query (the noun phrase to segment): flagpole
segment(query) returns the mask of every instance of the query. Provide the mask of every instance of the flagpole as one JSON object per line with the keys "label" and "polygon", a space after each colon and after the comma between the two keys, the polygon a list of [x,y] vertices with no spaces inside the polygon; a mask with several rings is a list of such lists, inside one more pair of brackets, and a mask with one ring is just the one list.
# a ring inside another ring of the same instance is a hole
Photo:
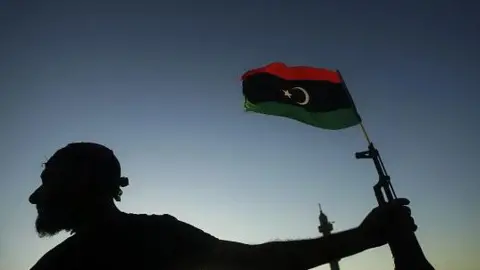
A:
{"label": "flagpole", "polygon": [[365,128],[362,121],[360,124],[360,125],[362,132],[366,140],[369,145],[371,144],[371,141],[367,133]]}
{"label": "flagpole", "polygon": [[[367,132],[353,100],[344,80],[339,70],[337,71],[344,89],[349,97],[360,121],[359,125],[368,144],[368,150],[355,153],[356,159],[372,159],[379,178],[377,183],[373,187],[378,204],[381,206],[394,201],[397,197],[390,180],[390,177],[387,172],[378,150],[376,149]],[[388,242],[395,264],[395,270],[435,270],[426,258],[414,232],[407,232],[403,233],[399,232],[401,234]]]}

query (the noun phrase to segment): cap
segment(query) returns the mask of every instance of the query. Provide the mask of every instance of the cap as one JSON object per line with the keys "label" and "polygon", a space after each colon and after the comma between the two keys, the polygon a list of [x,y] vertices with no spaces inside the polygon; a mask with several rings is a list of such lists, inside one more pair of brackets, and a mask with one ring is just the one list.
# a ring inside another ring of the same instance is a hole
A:
{"label": "cap", "polygon": [[112,150],[103,145],[90,142],[74,142],[76,143],[71,143],[55,152],[53,156],[46,162],[46,166],[54,162],[64,163],[65,162],[73,166],[80,164],[88,166],[96,176],[109,183],[103,183],[123,187],[128,186],[128,178],[121,176],[121,167],[119,162]]}

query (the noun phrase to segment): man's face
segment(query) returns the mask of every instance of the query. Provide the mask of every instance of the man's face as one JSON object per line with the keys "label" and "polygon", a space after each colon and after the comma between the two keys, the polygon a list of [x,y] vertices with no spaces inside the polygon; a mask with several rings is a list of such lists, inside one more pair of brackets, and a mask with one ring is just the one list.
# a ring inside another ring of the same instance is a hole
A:
{"label": "man's face", "polygon": [[58,162],[54,163],[46,164],[41,176],[42,185],[34,191],[29,198],[29,201],[36,206],[38,213],[36,221],[36,228],[37,232],[40,237],[48,236],[52,236],[63,230],[71,231],[78,222],[79,214],[84,196],[84,191],[81,183],[84,182],[83,176],[67,164],[63,164]]}

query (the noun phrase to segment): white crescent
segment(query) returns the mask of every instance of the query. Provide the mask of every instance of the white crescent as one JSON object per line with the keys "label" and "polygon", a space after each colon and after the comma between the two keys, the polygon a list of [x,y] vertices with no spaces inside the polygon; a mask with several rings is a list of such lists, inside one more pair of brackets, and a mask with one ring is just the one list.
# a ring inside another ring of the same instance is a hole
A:
{"label": "white crescent", "polygon": [[308,93],[304,88],[300,87],[293,87],[292,90],[297,90],[302,91],[305,96],[305,98],[303,102],[297,102],[297,104],[301,105],[305,105],[309,103],[310,99],[310,97]]}

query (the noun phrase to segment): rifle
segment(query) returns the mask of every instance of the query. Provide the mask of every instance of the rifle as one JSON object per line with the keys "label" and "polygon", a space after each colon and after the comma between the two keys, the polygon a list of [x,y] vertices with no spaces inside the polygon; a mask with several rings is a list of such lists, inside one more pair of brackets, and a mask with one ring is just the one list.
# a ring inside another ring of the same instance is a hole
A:
{"label": "rifle", "polygon": [[[406,232],[399,235],[388,243],[394,260],[395,270],[435,270],[426,258],[414,232]],[[361,125],[362,130],[369,143],[368,149],[369,150],[355,153],[356,159],[372,159],[378,174],[379,178],[378,182],[373,187],[376,198],[379,205],[380,206],[387,204],[397,198],[390,180],[390,176],[387,173],[378,151],[368,137],[363,125]]]}

